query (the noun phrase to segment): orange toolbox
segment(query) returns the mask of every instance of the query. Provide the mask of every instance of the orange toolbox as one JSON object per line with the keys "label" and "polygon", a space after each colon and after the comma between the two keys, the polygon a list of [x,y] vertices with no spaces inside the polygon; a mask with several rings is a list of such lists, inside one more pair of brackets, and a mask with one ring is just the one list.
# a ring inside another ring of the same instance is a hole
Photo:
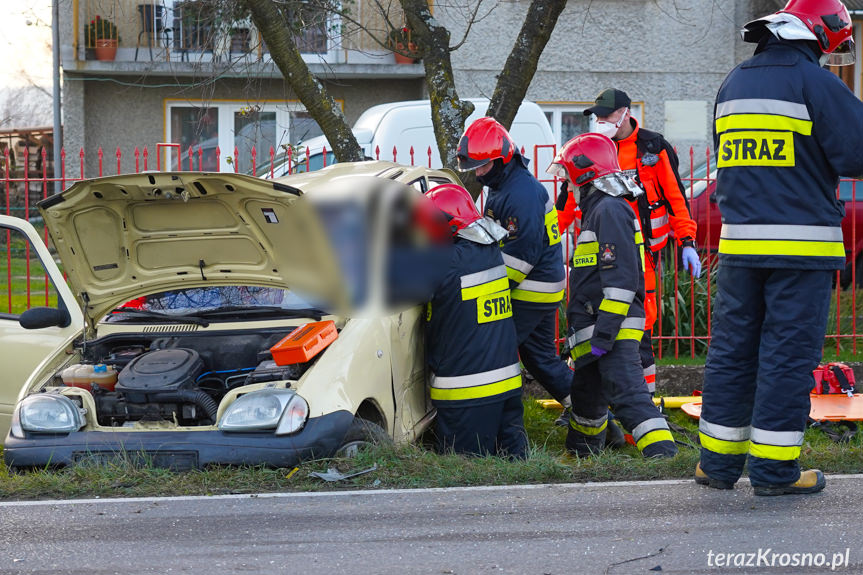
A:
{"label": "orange toolbox", "polygon": [[333,320],[306,323],[295,329],[288,335],[270,348],[273,359],[278,366],[307,362],[338,338],[338,333]]}

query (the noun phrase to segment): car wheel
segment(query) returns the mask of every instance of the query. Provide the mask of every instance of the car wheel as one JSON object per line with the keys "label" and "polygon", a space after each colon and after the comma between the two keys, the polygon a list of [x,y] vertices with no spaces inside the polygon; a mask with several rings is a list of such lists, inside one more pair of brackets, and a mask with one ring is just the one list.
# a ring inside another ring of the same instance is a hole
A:
{"label": "car wheel", "polygon": [[392,444],[392,440],[389,436],[384,428],[377,424],[361,418],[355,417],[346,433],[341,445],[335,453],[335,457],[352,458],[357,456],[361,450],[371,447],[383,446]]}

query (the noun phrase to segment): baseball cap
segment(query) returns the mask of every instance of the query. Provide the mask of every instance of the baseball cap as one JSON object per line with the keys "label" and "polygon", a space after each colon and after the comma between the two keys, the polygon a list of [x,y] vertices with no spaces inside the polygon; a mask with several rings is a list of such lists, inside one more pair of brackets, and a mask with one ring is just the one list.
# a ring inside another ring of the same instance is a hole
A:
{"label": "baseball cap", "polygon": [[595,101],[595,105],[584,110],[582,114],[586,115],[594,114],[599,117],[604,117],[609,115],[621,107],[630,107],[631,101],[627,94],[623,91],[617,89],[609,88],[600,93]]}

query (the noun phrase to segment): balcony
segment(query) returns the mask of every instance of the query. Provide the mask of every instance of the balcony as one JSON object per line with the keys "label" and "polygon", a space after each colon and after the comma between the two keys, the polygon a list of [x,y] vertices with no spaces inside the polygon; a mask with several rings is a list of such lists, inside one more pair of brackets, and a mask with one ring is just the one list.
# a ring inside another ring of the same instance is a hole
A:
{"label": "balcony", "polygon": [[[280,76],[265,44],[248,14],[225,8],[226,2],[214,0],[73,0],[69,21],[80,23],[73,33],[73,51],[64,53],[64,68],[98,74],[124,75],[169,73],[173,75],[199,75],[216,71],[221,75],[238,77],[254,74],[258,77]],[[305,23],[293,35],[311,71],[317,75],[340,78],[357,77],[423,77],[424,71],[420,64],[397,64],[393,54],[360,29],[340,22],[338,17],[315,11],[310,4],[294,18]],[[378,36],[385,37],[383,20],[361,1],[356,3],[357,14],[363,14],[363,26],[369,30],[381,30]]]}

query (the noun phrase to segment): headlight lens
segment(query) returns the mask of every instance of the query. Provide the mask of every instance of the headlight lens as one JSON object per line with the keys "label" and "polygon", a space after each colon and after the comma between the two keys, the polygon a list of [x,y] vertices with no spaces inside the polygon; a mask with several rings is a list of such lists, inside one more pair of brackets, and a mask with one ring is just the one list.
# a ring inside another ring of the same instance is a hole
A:
{"label": "headlight lens", "polygon": [[309,410],[307,402],[293,391],[284,389],[267,389],[252,392],[242,395],[227,408],[218,424],[219,429],[226,431],[242,432],[268,430],[274,430],[277,435],[294,433],[302,429],[308,417]]}
{"label": "headlight lens", "polygon": [[38,433],[67,433],[79,430],[84,424],[84,420],[77,406],[68,398],[62,395],[46,394],[38,394],[26,397],[18,405],[13,416],[13,434],[23,438],[23,431]]}

